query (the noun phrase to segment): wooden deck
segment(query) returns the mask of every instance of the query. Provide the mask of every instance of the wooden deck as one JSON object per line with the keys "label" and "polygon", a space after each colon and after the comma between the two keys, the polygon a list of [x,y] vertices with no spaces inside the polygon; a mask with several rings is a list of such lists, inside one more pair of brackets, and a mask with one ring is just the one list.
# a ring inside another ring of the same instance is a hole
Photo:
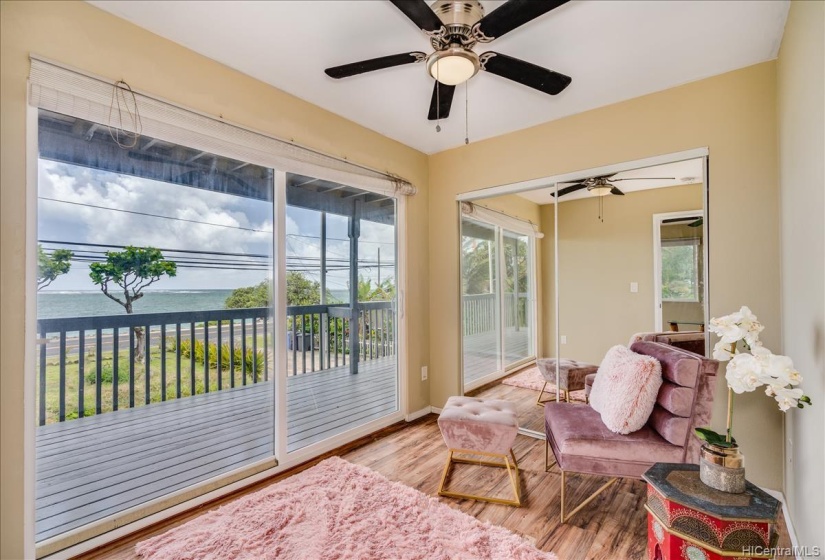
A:
{"label": "wooden deck", "polygon": [[[466,336],[464,338],[464,384],[466,385],[494,372],[499,369],[498,342],[497,343],[498,332],[492,331]],[[505,364],[513,363],[529,356],[528,352],[529,346],[530,332],[527,328],[516,331],[512,328],[507,328],[505,335]]]}
{"label": "wooden deck", "polygon": [[[43,426],[36,430],[36,541],[40,541],[273,455],[273,386],[270,381],[258,384]],[[358,375],[350,375],[348,366],[287,378],[287,449],[292,452],[398,410],[397,370],[394,357],[362,362]]]}

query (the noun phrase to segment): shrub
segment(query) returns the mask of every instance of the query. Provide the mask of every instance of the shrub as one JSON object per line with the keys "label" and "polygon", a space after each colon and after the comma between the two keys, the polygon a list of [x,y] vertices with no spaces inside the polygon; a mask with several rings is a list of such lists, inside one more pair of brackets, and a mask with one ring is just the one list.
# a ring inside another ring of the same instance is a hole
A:
{"label": "shrub", "polygon": [[[230,348],[228,343],[221,344],[221,366],[224,371],[229,370],[230,356]],[[196,364],[204,364],[204,345],[202,340],[194,340],[194,352]],[[217,369],[217,345],[211,342],[208,346],[209,367],[212,369]],[[234,370],[240,372],[242,368],[243,354],[241,347],[236,347],[234,350],[233,362]],[[264,364],[264,352],[259,350],[254,354],[256,363],[256,370],[259,375],[263,374]],[[187,358],[191,358],[191,349],[192,345],[190,340],[181,340],[180,349],[181,356]],[[253,353],[252,349],[248,347],[246,351],[245,361],[246,363],[246,371],[251,374],[253,370]],[[176,352],[176,342],[174,338],[170,338],[167,343],[167,352]]]}
{"label": "shrub", "polygon": [[[104,363],[101,368],[101,383],[113,383],[113,367],[111,363]],[[119,383],[128,381],[129,375],[127,364],[119,363],[118,368],[118,373],[117,378]],[[85,377],[86,382],[90,384],[96,384],[96,370],[93,368],[86,372]]]}

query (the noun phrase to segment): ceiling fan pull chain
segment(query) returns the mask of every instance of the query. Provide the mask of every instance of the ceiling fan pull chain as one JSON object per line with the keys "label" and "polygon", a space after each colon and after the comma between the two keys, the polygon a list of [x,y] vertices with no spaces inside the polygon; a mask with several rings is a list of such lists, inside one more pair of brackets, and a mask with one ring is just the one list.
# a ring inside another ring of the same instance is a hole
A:
{"label": "ceiling fan pull chain", "polygon": [[436,85],[435,83],[436,91],[436,121],[437,123],[436,128],[436,132],[440,133],[441,129],[440,124],[440,83],[439,78],[440,74],[439,69],[439,65],[436,65]]}
{"label": "ceiling fan pull chain", "polygon": [[468,121],[468,80],[465,83],[465,145],[469,145]]}

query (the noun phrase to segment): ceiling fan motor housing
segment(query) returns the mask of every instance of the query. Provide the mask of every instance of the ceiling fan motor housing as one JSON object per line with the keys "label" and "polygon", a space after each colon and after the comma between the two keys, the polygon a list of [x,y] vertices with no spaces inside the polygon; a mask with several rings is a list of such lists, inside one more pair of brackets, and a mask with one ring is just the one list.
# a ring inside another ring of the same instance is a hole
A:
{"label": "ceiling fan motor housing", "polygon": [[443,23],[446,29],[446,34],[431,36],[431,44],[436,51],[446,49],[452,44],[459,44],[470,49],[477,42],[472,32],[472,26],[484,17],[484,9],[478,0],[438,0],[430,6],[433,11]]}

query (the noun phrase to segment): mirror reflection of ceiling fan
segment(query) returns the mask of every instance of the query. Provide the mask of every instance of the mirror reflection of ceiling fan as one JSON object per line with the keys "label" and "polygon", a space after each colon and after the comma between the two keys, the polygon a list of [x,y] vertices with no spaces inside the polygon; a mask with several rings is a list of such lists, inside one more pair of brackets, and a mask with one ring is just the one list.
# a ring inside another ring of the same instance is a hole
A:
{"label": "mirror reflection of ceiling fan", "polygon": [[429,112],[429,120],[445,119],[449,116],[454,93],[456,86],[471,79],[480,69],[551,95],[557,95],[573,81],[570,77],[513,57],[491,51],[478,54],[473,50],[477,43],[487,43],[564,4],[570,0],[510,0],[488,14],[478,0],[438,0],[430,6],[423,0],[390,0],[397,8],[429,37],[433,52],[429,54],[417,51],[380,57],[325,69],[325,73],[332,78],[338,79],[401,65],[424,62],[429,74],[435,81]]}
{"label": "mirror reflection of ceiling fan", "polygon": [[703,216],[688,216],[690,217],[673,218],[662,220],[662,224],[667,224],[685,222],[691,222],[686,225],[689,227],[699,227],[703,225]]}
{"label": "mirror reflection of ceiling fan", "polygon": [[675,177],[643,177],[621,178],[614,178],[616,174],[611,175],[594,177],[585,179],[575,184],[559,189],[556,194],[557,198],[580,190],[585,189],[601,196],[607,194],[622,195],[626,194],[613,184],[620,181],[639,180],[675,180]]}

